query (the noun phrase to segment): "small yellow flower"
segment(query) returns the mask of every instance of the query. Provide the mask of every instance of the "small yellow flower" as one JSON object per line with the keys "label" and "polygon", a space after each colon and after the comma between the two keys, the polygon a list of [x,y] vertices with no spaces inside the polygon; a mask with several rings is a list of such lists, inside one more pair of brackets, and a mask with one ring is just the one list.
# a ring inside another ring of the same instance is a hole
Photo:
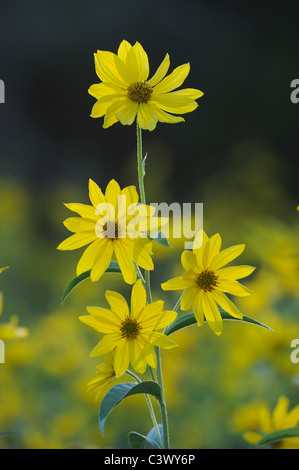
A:
{"label": "small yellow flower", "polygon": [[125,40],[120,43],[117,55],[108,51],[98,51],[95,55],[95,70],[102,83],[92,85],[88,90],[90,94],[98,100],[93,107],[91,116],[96,119],[105,115],[103,127],[107,128],[119,121],[124,125],[131,125],[134,121],[137,114],[137,123],[141,129],[154,130],[157,122],[176,123],[184,121],[182,117],[171,114],[184,114],[195,110],[198,105],[195,100],[199,98],[204,94],[200,90],[188,88],[177,91],[172,91],[181,86],[189,73],[190,69],[189,62],[174,69],[172,73],[165,78],[170,65],[168,53],[152,78],[148,81],[149,71],[149,62],[147,54],[138,42],[133,46]]}
{"label": "small yellow flower", "polygon": [[[29,333],[27,328],[25,327],[19,327],[18,324],[19,319],[18,316],[14,315],[10,318],[10,321],[5,323],[1,323],[0,326],[0,339],[6,341],[4,340],[18,339],[27,337]],[[3,309],[3,295],[0,291],[0,316],[1,316]]]}
{"label": "small yellow flower", "polygon": [[167,349],[177,346],[175,342],[162,333],[155,330],[163,328],[172,323],[176,317],[176,313],[172,311],[163,311],[164,301],[156,301],[150,304],[146,304],[146,293],[144,288],[140,279],[133,285],[131,296],[131,311],[129,314],[129,308],[127,303],[123,296],[116,292],[110,291],[106,291],[105,295],[106,299],[110,306],[111,310],[98,307],[88,307],[87,310],[90,314],[79,317],[82,322],[90,326],[104,335],[98,344],[92,351],[90,355],[92,357],[102,356],[112,351],[114,352],[114,367],[116,378],[120,377],[127,371],[130,362],[133,368],[141,374],[145,372],[147,364],[156,369],[156,355],[154,350],[154,346]]}
{"label": "small yellow flower", "polygon": [[[167,290],[184,290],[181,300],[181,310],[188,310],[192,307],[198,323],[198,327],[202,325],[205,317],[212,331],[218,335],[221,334],[223,327],[223,321],[219,310],[217,304],[232,316],[237,318],[242,319],[242,314],[225,294],[226,293],[238,296],[243,296],[250,295],[252,292],[236,280],[245,277],[252,273],[255,268],[250,266],[226,267],[222,267],[233,260],[243,252],[245,245],[241,244],[220,251],[221,245],[221,238],[219,234],[216,234],[210,238],[202,231],[195,236],[193,252],[187,250],[183,251],[181,258],[182,265],[186,272],[183,276],[176,277],[162,284],[162,289]],[[202,239],[202,245],[200,246],[200,239]]]}
{"label": "small yellow flower", "polygon": [[[155,211],[154,207],[138,204],[138,196],[135,186],[130,186],[121,190],[116,180],[111,180],[108,184],[104,195],[101,190],[94,181],[89,180],[89,195],[92,205],[74,203],[64,204],[68,208],[77,213],[82,217],[72,217],[64,221],[64,225],[74,234],[62,242],[57,248],[61,250],[73,250],[90,244],[83,254],[77,266],[77,276],[91,269],[91,281],[98,281],[108,267],[114,254],[126,283],[132,284],[137,280],[135,263],[148,271],[154,269],[152,258],[152,242],[143,234],[149,230],[153,230],[168,221],[164,218],[152,217]],[[128,214],[130,207],[136,210],[141,215]],[[133,223],[138,216],[138,223],[136,227]],[[103,212],[98,209],[104,208]]]}
{"label": "small yellow flower", "polygon": [[87,386],[89,392],[96,389],[97,393],[95,399],[97,401],[101,401],[106,393],[108,392],[111,387],[119,383],[121,379],[116,379],[114,367],[114,359],[113,354],[109,353],[105,355],[104,354],[103,358],[106,362],[98,365],[96,369],[97,377],[90,381]]}
{"label": "small yellow flower", "polygon": [[1,268],[0,269],[0,275],[4,270],[8,269],[8,267],[8,266]]}
{"label": "small yellow flower", "polygon": [[[274,409],[271,415],[268,409],[264,404],[257,407],[252,406],[240,411],[240,413],[236,417],[242,427],[242,420],[244,422],[243,426],[247,421],[252,424],[243,435],[244,439],[251,444],[257,444],[260,439],[265,435],[273,432],[290,428],[299,425],[299,405],[295,406],[292,410],[288,411],[290,402],[289,399],[284,396],[280,396]],[[287,449],[299,449],[299,438],[288,438],[283,440],[279,441],[274,444],[276,448]]]}

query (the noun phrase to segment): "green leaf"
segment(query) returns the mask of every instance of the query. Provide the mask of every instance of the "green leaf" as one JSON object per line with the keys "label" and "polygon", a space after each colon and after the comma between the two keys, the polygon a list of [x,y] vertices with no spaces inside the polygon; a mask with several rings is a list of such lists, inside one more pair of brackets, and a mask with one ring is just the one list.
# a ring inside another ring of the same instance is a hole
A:
{"label": "green leaf", "polygon": [[266,435],[257,443],[259,446],[263,446],[271,444],[277,441],[283,440],[283,439],[295,437],[299,437],[299,426],[295,426],[295,427],[290,428],[273,432]]}
{"label": "green leaf", "polygon": [[[189,313],[178,317],[164,332],[166,335],[170,335],[177,331],[178,331],[186,327],[191,326],[197,324],[197,321],[193,313]],[[265,325],[243,314],[243,320],[238,319],[233,317],[223,310],[219,309],[223,320],[231,320],[248,323],[263,327],[272,331],[272,329]]]}
{"label": "green leaf", "polygon": [[[91,270],[89,270],[73,278],[67,285],[62,295],[61,300],[61,304],[63,304],[68,295],[81,283],[85,280],[89,278]],[[109,273],[121,273],[118,263],[115,261],[111,261],[106,271],[104,272]]]}
{"label": "green leaf", "polygon": [[99,424],[102,435],[104,434],[104,429],[105,423],[110,413],[114,408],[117,405],[124,399],[132,395],[139,394],[148,394],[154,396],[158,401],[162,401],[161,389],[158,383],[151,381],[143,381],[145,382],[138,383],[134,382],[118,384],[111,388],[104,397],[101,403],[99,413]]}
{"label": "green leaf", "polygon": [[[160,444],[159,439],[156,432],[156,429],[153,427],[149,433],[145,436],[137,432],[131,432],[128,434],[128,438],[129,444],[132,449],[160,449],[162,448]],[[162,440],[163,442],[163,427],[160,423],[158,426],[159,430]]]}
{"label": "green leaf", "polygon": [[[149,432],[146,437],[146,441],[152,443],[154,443],[156,447],[154,448],[164,448],[162,447],[161,447],[160,440],[157,434],[155,427],[153,427]],[[164,430],[162,425],[158,423],[158,427],[162,441],[163,443],[164,441]],[[148,448],[147,443],[145,443],[144,448]]]}
{"label": "green leaf", "polygon": [[150,237],[150,239],[156,242],[165,247],[172,248],[173,248],[169,243],[166,236],[163,232],[159,231],[158,231],[156,235],[154,237]]}

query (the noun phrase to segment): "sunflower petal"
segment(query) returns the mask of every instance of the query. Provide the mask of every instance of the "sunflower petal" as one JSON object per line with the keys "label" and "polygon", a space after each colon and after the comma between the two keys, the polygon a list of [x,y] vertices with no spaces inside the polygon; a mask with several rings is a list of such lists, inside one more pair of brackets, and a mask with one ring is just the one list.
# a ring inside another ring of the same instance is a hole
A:
{"label": "sunflower petal", "polygon": [[204,315],[203,302],[204,292],[202,291],[198,291],[197,294],[193,303],[194,313],[194,315],[197,321],[198,326],[202,326],[204,322]]}
{"label": "sunflower petal", "polygon": [[197,102],[185,96],[175,95],[171,93],[167,93],[163,94],[152,94],[151,102],[164,111],[176,114],[182,114],[191,112],[195,110],[198,106]]}
{"label": "sunflower petal", "polygon": [[65,203],[64,205],[70,210],[77,213],[82,217],[87,218],[89,218],[93,220],[97,220],[99,218],[98,217],[95,213],[95,209],[93,206],[79,203]]}
{"label": "sunflower petal", "polygon": [[184,279],[183,276],[180,276],[173,278],[161,284],[162,289],[165,290],[181,290],[186,289],[193,286],[193,282],[192,284],[191,281],[187,280]]}
{"label": "sunflower petal", "polygon": [[210,267],[214,272],[237,257],[244,251],[245,246],[244,244],[240,244],[228,248],[218,253],[213,260]]}
{"label": "sunflower petal", "polygon": [[162,62],[158,68],[156,72],[150,80],[148,80],[147,84],[152,87],[153,87],[159,83],[165,76],[168,71],[170,64],[169,54],[166,54],[165,57]]}
{"label": "sunflower petal", "polygon": [[122,96],[118,94],[112,94],[112,92],[109,96],[105,96],[101,98],[93,105],[91,115],[92,118],[98,118],[104,116],[110,106],[114,103],[119,101],[119,100]]}
{"label": "sunflower petal", "polygon": [[174,341],[164,334],[159,332],[153,331],[150,335],[150,340],[151,344],[164,349],[170,349],[179,345]]}
{"label": "sunflower petal", "polygon": [[73,235],[72,235],[62,242],[57,248],[57,249],[62,250],[73,250],[79,248],[88,244],[94,241],[97,237],[95,233],[89,233],[83,232],[81,233],[77,233]]}
{"label": "sunflower petal", "polygon": [[180,66],[174,69],[172,73],[157,84],[154,89],[154,93],[166,93],[171,91],[179,87],[184,81],[188,75],[190,70],[190,64],[188,63]]}
{"label": "sunflower petal", "polygon": [[114,358],[114,367],[116,378],[118,378],[125,374],[125,373],[129,366],[130,361],[129,354],[129,347],[127,341],[123,338],[118,344],[115,351]]}
{"label": "sunflower petal", "polygon": [[241,266],[221,268],[217,272],[217,276],[222,277],[220,278],[231,280],[235,280],[243,278],[249,276],[256,268],[251,266],[239,265]]}
{"label": "sunflower petal", "polygon": [[117,114],[122,111],[125,110],[128,104],[128,98],[124,97],[115,102],[109,106],[105,115],[103,127],[105,129],[111,126],[115,123],[118,122]]}
{"label": "sunflower petal", "polygon": [[181,122],[185,122],[185,118],[178,116],[174,116],[164,111],[155,104],[149,102],[147,105],[150,109],[152,113],[156,117],[159,122],[169,123],[173,124]]}
{"label": "sunflower petal", "polygon": [[96,256],[94,260],[94,263],[92,268],[90,277],[92,282],[96,282],[105,272],[110,264],[113,252],[113,242],[107,239],[103,239],[104,243],[99,244],[98,251]]}
{"label": "sunflower petal", "polygon": [[125,64],[127,56],[127,55],[129,51],[132,47],[130,43],[128,41],[124,40],[123,40],[120,45],[118,49],[118,56]]}
{"label": "sunflower petal", "polygon": [[139,42],[136,42],[133,47],[133,48],[135,55],[138,68],[138,81],[146,81],[148,77],[149,73],[149,63],[147,54]]}
{"label": "sunflower petal", "polygon": [[135,242],[133,245],[133,257],[134,261],[136,264],[144,269],[148,270],[152,270],[154,269],[154,265],[151,257],[152,251],[152,242],[147,238],[139,237]]}
{"label": "sunflower petal", "polygon": [[157,123],[157,119],[155,115],[151,112],[151,108],[145,103],[140,103],[139,105],[137,119],[139,127],[142,129],[151,131],[155,129]]}
{"label": "sunflower petal", "polygon": [[76,271],[77,275],[78,276],[83,273],[91,269],[98,254],[101,249],[101,246],[104,241],[105,243],[104,239],[100,240],[98,239],[89,245],[83,253],[77,265]]}
{"label": "sunflower petal", "polygon": [[120,334],[111,333],[113,334],[108,334],[104,335],[102,339],[100,341],[90,353],[90,357],[95,357],[102,356],[107,353],[113,350],[119,343],[121,337]]}
{"label": "sunflower petal", "polygon": [[272,417],[272,421],[273,427],[275,430],[279,430],[284,428],[284,424],[285,418],[287,415],[290,402],[288,398],[284,396],[280,396],[278,400],[278,402],[273,412]]}
{"label": "sunflower petal", "polygon": [[128,305],[124,297],[120,294],[116,292],[107,290],[105,293],[105,297],[111,309],[120,321],[123,322],[129,315],[129,310]]}
{"label": "sunflower petal", "polygon": [[119,120],[122,125],[130,125],[134,122],[138,109],[138,103],[128,99],[127,102],[127,106],[119,111],[116,115],[117,119]]}
{"label": "sunflower petal", "polygon": [[94,210],[96,209],[99,204],[106,203],[106,200],[104,195],[98,185],[91,179],[89,179],[89,197],[92,204],[95,209]]}
{"label": "sunflower petal", "polygon": [[198,268],[197,261],[195,253],[192,252],[187,250],[185,250],[182,252],[181,259],[181,263],[183,267],[186,271],[188,271],[192,269],[195,271],[198,271]]}
{"label": "sunflower petal", "polygon": [[173,311],[167,310],[161,311],[163,307],[164,301],[157,301],[153,303],[155,304],[161,302],[161,306],[157,306],[157,310],[159,310],[155,312],[149,307],[154,304],[148,304],[145,309],[144,319],[142,323],[142,328],[146,329],[157,330],[164,328],[172,323],[177,317],[177,313]]}
{"label": "sunflower petal", "polygon": [[117,260],[124,279],[128,284],[135,284],[137,276],[135,267],[133,263],[133,259],[132,251],[127,249],[126,238],[122,239],[118,239],[114,244],[114,248],[115,254]]}
{"label": "sunflower petal", "polygon": [[140,314],[145,306],[146,304],[146,292],[144,287],[143,287],[141,279],[138,279],[136,283],[134,285],[132,289],[131,298],[131,313],[130,318],[135,319],[139,318]]}
{"label": "sunflower petal", "polygon": [[215,302],[212,297],[208,294],[210,293],[205,293],[202,298],[204,314],[209,325],[212,330],[216,335],[220,335],[223,329],[223,321],[218,308]]}
{"label": "sunflower petal", "polygon": [[239,296],[243,297],[246,296],[253,294],[253,292],[245,286],[237,281],[234,281],[219,279],[217,286],[218,289],[224,292],[226,292],[232,295]]}
{"label": "sunflower petal", "polygon": [[228,298],[225,294],[217,289],[216,288],[213,292],[213,297],[214,299],[219,305],[222,308],[231,315],[236,318],[242,319],[243,317],[242,313],[241,313],[235,305]]}
{"label": "sunflower petal", "polygon": [[181,298],[180,302],[180,306],[181,310],[185,311],[191,309],[194,304],[198,293],[198,288],[196,287],[192,287],[194,288],[189,288],[184,291]]}
{"label": "sunflower petal", "polygon": [[95,55],[95,62],[96,72],[98,76],[102,82],[110,82],[121,89],[123,88],[127,88],[128,84],[124,78],[123,78],[119,72],[119,69],[123,64],[121,60],[118,56],[113,53],[109,51],[98,51]]}
{"label": "sunflower petal", "polygon": [[93,233],[95,229],[95,222],[89,219],[87,219],[80,217],[72,217],[67,219],[63,222],[63,223],[68,230],[75,233],[88,232],[89,232]]}
{"label": "sunflower petal", "polygon": [[190,98],[194,100],[198,99],[204,95],[205,94],[201,91],[197,89],[189,88],[185,88],[187,89],[178,90],[171,93],[178,95]]}
{"label": "sunflower petal", "polygon": [[88,90],[88,93],[99,100],[99,99],[109,95],[115,94],[115,93],[117,89],[110,84],[103,83],[101,82],[102,83],[97,83],[90,86]]}
{"label": "sunflower petal", "polygon": [[106,188],[105,194],[105,198],[107,202],[107,203],[111,204],[114,208],[117,208],[118,202],[118,196],[120,196],[121,190],[119,185],[113,178],[108,184]]}
{"label": "sunflower petal", "polygon": [[138,319],[142,326],[143,331],[156,329],[163,328],[159,326],[158,326],[162,320],[163,313],[162,313],[164,305],[164,301],[160,300],[147,304],[146,304],[140,315]]}
{"label": "sunflower petal", "polygon": [[[119,329],[117,325],[113,322],[109,321],[109,316],[104,316],[104,315],[95,317],[91,315],[84,315],[79,317],[79,320],[83,323],[91,327],[98,332],[106,334],[110,333],[114,333]],[[107,310],[110,314],[111,317],[111,311]]]}

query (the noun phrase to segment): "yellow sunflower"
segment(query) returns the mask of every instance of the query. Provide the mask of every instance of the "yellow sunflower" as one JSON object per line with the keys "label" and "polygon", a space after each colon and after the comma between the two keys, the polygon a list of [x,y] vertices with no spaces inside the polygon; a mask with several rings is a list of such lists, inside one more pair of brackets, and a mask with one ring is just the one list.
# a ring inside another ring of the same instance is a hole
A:
{"label": "yellow sunflower", "polygon": [[[299,405],[295,406],[293,409],[289,410],[290,400],[284,396],[280,396],[274,409],[271,416],[271,414],[265,405],[255,406],[250,406],[246,409],[240,411],[236,418],[239,422],[241,426],[247,429],[243,436],[246,441],[252,444],[257,444],[260,439],[266,434],[294,427],[299,425]],[[299,449],[299,438],[297,437],[283,439],[274,443],[274,447],[277,449]]]}
{"label": "yellow sunflower", "polygon": [[[113,257],[117,260],[125,282],[132,284],[137,280],[135,263],[146,270],[154,269],[152,258],[152,242],[143,233],[153,230],[166,222],[165,218],[152,217],[155,211],[154,207],[138,203],[138,194],[134,186],[130,186],[121,190],[115,179],[110,181],[104,194],[94,181],[89,180],[89,195],[92,205],[73,203],[64,205],[71,210],[78,213],[81,217],[71,217],[64,221],[64,225],[74,234],[62,242],[57,248],[61,250],[73,250],[90,244],[83,254],[77,266],[77,276],[91,269],[91,279],[94,283],[101,277],[108,267]],[[138,222],[136,226],[132,223],[138,216]],[[139,215],[134,214],[135,209]]]}
{"label": "yellow sunflower", "polygon": [[[182,310],[188,310],[192,308],[199,326],[202,326],[205,317],[212,331],[218,335],[222,332],[223,326],[223,321],[218,306],[236,318],[242,319],[242,314],[232,302],[225,294],[226,293],[238,296],[246,296],[252,294],[250,290],[236,280],[246,277],[251,274],[255,268],[250,266],[226,267],[222,267],[233,260],[243,252],[245,245],[241,244],[220,251],[221,245],[221,238],[219,234],[215,234],[210,238],[202,231],[195,236],[193,252],[186,250],[181,254],[181,262],[183,267],[186,271],[184,275],[169,280],[161,285],[163,290],[184,290],[180,304]],[[199,240],[203,239],[201,246]]]}
{"label": "yellow sunflower", "polygon": [[108,51],[98,51],[94,54],[96,72],[102,83],[94,84],[87,91],[98,100],[93,107],[91,117],[98,118],[105,116],[103,127],[107,128],[119,121],[124,125],[131,125],[134,121],[137,114],[137,123],[141,129],[154,130],[158,122],[177,123],[185,120],[181,117],[172,114],[184,114],[195,110],[198,106],[196,100],[204,94],[200,90],[189,88],[173,91],[182,85],[190,70],[190,64],[186,63],[174,69],[172,73],[166,77],[170,64],[168,53],[152,78],[148,80],[149,74],[149,62],[148,57],[142,46],[137,41],[133,46],[123,39],[119,47],[117,55]]}
{"label": "yellow sunflower", "polygon": [[113,354],[109,353],[103,356],[105,363],[98,365],[96,369],[97,377],[93,379],[87,384],[87,388],[88,392],[95,390],[97,390],[95,401],[101,401],[106,393],[108,392],[111,387],[119,383],[121,379],[116,379],[114,368],[114,359]]}
{"label": "yellow sunflower", "polygon": [[98,344],[92,351],[90,355],[92,357],[102,356],[113,350],[114,354],[114,367],[116,378],[121,377],[127,370],[130,363],[135,370],[141,374],[145,372],[147,364],[154,368],[157,367],[155,350],[154,346],[167,349],[177,346],[177,343],[172,340],[162,333],[155,330],[163,328],[172,323],[176,317],[176,312],[170,311],[163,311],[164,302],[159,300],[146,305],[146,292],[140,279],[133,285],[131,296],[131,311],[129,312],[128,304],[122,295],[116,292],[110,291],[106,291],[105,296],[107,301],[110,306],[110,310],[98,307],[87,307],[87,311],[91,314],[78,317],[81,321],[104,335]]}

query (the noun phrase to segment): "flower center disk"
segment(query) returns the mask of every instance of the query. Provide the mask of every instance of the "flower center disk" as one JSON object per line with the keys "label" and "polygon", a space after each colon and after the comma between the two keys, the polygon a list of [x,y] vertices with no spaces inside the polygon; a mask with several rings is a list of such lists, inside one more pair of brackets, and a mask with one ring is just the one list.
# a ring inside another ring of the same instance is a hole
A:
{"label": "flower center disk", "polygon": [[211,291],[216,287],[218,283],[217,282],[218,278],[213,271],[206,270],[199,274],[197,278],[197,283],[200,288],[206,292],[207,291]]}
{"label": "flower center disk", "polygon": [[139,103],[146,103],[150,100],[153,90],[147,83],[141,82],[134,82],[127,88],[128,96],[132,101]]}
{"label": "flower center disk", "polygon": [[119,237],[119,229],[118,224],[113,221],[109,221],[105,223],[103,227],[104,236],[105,238],[114,239],[118,239]]}
{"label": "flower center disk", "polygon": [[121,332],[122,337],[125,338],[130,341],[131,340],[135,339],[138,335],[141,329],[141,327],[137,321],[129,318],[128,318],[123,322],[122,322],[120,330]]}

